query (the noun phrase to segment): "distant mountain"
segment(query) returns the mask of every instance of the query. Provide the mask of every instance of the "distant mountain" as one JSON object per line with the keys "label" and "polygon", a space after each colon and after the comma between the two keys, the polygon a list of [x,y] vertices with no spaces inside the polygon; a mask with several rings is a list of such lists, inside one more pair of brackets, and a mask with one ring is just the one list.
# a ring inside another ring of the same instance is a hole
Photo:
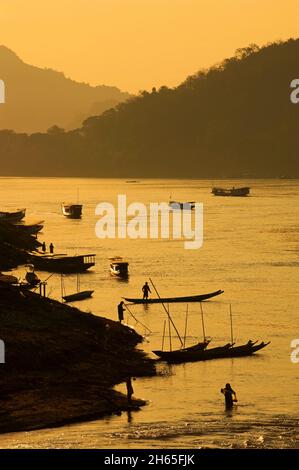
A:
{"label": "distant mountain", "polygon": [[256,44],[237,50],[235,55],[216,66],[199,72],[174,89],[164,87],[140,94],[99,115],[86,119],[81,128],[65,133],[55,126],[46,134],[22,135],[7,131],[0,132],[0,152],[6,158],[1,158],[1,175],[24,175],[140,177],[180,177],[203,178],[260,177],[299,177],[299,104],[292,104],[290,97],[292,80],[299,78],[299,40],[291,39],[285,42],[278,42],[259,48]]}
{"label": "distant mountain", "polygon": [[65,77],[63,73],[48,69],[39,68],[25,63],[12,51],[4,46],[0,46],[0,79],[4,80],[6,88],[6,105],[0,107],[0,128],[12,129],[19,132],[44,132],[54,124],[69,130],[80,126],[83,120],[94,113],[100,114],[104,111],[128,99],[131,95],[121,92],[118,88],[105,85],[93,87],[85,83],[79,83]]}

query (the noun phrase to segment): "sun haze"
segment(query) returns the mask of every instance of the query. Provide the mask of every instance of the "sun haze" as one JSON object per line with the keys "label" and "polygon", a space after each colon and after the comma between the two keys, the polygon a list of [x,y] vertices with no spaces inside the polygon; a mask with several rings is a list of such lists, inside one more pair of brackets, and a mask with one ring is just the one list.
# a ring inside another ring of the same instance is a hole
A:
{"label": "sun haze", "polygon": [[2,44],[16,52],[25,62],[42,67],[49,67],[61,71],[76,80],[87,82],[93,85],[102,84],[115,85],[126,91],[133,92],[163,85],[174,86],[201,68],[210,66],[233,54],[236,49],[254,42],[261,45],[273,40],[298,36],[299,4],[297,0],[208,0],[45,0],[2,0],[0,6],[0,27]]}

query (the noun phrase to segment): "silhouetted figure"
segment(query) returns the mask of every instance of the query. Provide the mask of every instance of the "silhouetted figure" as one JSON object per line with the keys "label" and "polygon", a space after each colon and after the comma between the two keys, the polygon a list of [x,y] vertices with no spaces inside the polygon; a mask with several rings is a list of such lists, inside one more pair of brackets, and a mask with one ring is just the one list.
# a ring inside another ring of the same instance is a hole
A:
{"label": "silhouetted figure", "polygon": [[127,393],[128,403],[131,404],[132,402],[132,398],[131,398],[134,392],[133,388],[132,383],[131,377],[128,377],[126,381]]}
{"label": "silhouetted figure", "polygon": [[142,286],[143,295],[143,299],[147,300],[148,298],[149,293],[151,293],[150,287],[149,286],[147,282],[146,281],[143,287]]}
{"label": "silhouetted figure", "polygon": [[52,242],[51,242],[49,247],[51,255],[52,254],[54,253],[54,246]]}
{"label": "silhouetted figure", "polygon": [[121,301],[118,306],[118,316],[120,324],[122,322],[124,318],[124,314],[125,308],[123,306],[124,302],[122,301]]}
{"label": "silhouetted figure", "polygon": [[42,244],[42,250],[44,254],[46,251],[46,244],[44,241]]}
{"label": "silhouetted figure", "polygon": [[[237,402],[236,392],[232,389],[230,384],[228,382],[225,387],[221,389],[221,393],[223,393],[225,397],[225,406],[227,410],[233,408],[233,403],[236,402]],[[233,397],[234,395],[234,399]]]}

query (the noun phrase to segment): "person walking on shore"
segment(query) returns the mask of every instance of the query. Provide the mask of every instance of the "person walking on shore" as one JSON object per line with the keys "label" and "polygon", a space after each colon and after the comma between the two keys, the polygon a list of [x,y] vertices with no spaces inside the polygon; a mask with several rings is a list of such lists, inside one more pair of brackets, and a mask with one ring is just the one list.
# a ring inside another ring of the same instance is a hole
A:
{"label": "person walking on shore", "polygon": [[132,402],[132,396],[134,392],[133,388],[132,383],[131,377],[128,377],[126,381],[127,393],[128,403],[131,404]]}
{"label": "person walking on shore", "polygon": [[124,318],[124,313],[125,309],[123,305],[124,303],[122,300],[118,305],[118,315],[119,321],[121,324]]}
{"label": "person walking on shore", "polygon": [[46,251],[46,244],[44,241],[42,244],[42,250],[44,254]]}
{"label": "person walking on shore", "polygon": [[49,247],[51,255],[52,254],[54,253],[54,246],[52,242],[51,242]]}

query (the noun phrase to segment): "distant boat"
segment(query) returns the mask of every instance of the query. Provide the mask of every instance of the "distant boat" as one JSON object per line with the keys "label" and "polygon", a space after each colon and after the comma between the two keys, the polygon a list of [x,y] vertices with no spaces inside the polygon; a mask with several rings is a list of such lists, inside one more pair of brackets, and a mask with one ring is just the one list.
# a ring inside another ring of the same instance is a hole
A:
{"label": "distant boat", "polygon": [[169,303],[190,302],[201,302],[203,301],[219,295],[223,293],[225,291],[221,290],[216,291],[211,293],[192,296],[179,297],[163,298],[156,298],[152,299],[150,298],[146,299],[138,298],[123,298],[128,302],[139,304],[158,303],[165,303],[165,304]]}
{"label": "distant boat", "polygon": [[115,258],[110,258],[111,261],[110,266],[110,271],[112,275],[121,276],[119,277],[124,276],[122,277],[128,276],[128,268],[129,264],[126,260],[125,262],[121,257],[113,257]]}
{"label": "distant boat", "polygon": [[61,277],[61,282],[62,298],[66,303],[83,300],[91,297],[94,291],[92,290],[80,291],[80,278],[78,273],[77,280],[77,293],[72,294],[68,295],[62,295],[65,294],[65,290],[63,282],[63,277]]}
{"label": "distant boat", "polygon": [[79,204],[65,203],[63,203],[62,206],[62,211],[63,215],[69,218],[76,219],[80,219],[82,216],[82,208],[83,206]]}
{"label": "distant boat", "polygon": [[52,272],[65,273],[76,273],[83,272],[87,270],[91,267],[95,265],[95,254],[82,255],[70,256],[63,254],[52,254],[48,255],[36,254],[31,253],[30,256],[30,261],[36,269]]}
{"label": "distant boat", "polygon": [[26,212],[26,209],[21,209],[14,212],[8,212],[0,211],[0,222],[7,222],[12,223],[21,221],[25,216]]}
{"label": "distant boat", "polygon": [[193,210],[195,207],[195,202],[193,201],[186,202],[170,201],[169,204],[170,207],[175,210]]}
{"label": "distant boat", "polygon": [[213,187],[211,192],[216,196],[230,196],[243,197],[248,196],[250,192],[250,188],[248,187],[235,188],[235,187],[226,189],[228,188]]}
{"label": "distant boat", "polygon": [[157,350],[152,352],[162,360],[164,360],[170,363],[179,363],[201,361],[224,358],[228,358],[250,356],[256,352],[266,347],[270,342],[266,343],[262,342],[259,344],[249,342],[243,345],[235,347],[233,344],[229,343],[223,346],[209,349],[192,347],[173,351],[161,351]]}

